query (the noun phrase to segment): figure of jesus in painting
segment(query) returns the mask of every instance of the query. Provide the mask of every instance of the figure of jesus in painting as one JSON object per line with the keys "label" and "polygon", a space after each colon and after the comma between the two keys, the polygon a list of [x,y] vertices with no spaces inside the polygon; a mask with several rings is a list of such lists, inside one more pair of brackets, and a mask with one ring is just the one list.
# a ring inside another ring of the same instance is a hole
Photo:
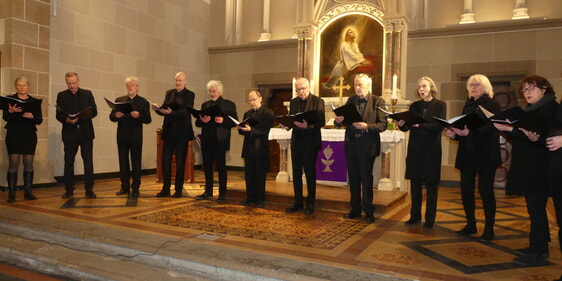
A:
{"label": "figure of jesus in painting", "polygon": [[372,66],[372,62],[370,60],[366,59],[360,50],[356,40],[357,36],[357,32],[354,28],[348,27],[343,35],[344,39],[340,47],[340,60],[336,64],[333,69],[328,80],[323,85],[323,89],[332,89],[333,86],[338,83],[340,76],[346,78],[349,72],[356,70],[357,67],[363,66],[368,68]]}

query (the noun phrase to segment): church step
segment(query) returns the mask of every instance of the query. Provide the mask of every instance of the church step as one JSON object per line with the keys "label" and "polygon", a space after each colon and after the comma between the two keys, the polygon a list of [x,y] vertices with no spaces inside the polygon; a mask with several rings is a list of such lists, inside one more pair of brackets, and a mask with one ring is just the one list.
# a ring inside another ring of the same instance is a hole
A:
{"label": "church step", "polygon": [[[396,281],[405,279],[368,272],[347,269],[343,271],[338,267],[250,252],[181,239],[171,240],[167,237],[158,236],[158,242],[153,235],[135,233],[130,237],[126,237],[129,232],[125,229],[98,229],[88,228],[79,222],[71,221],[74,226],[59,224],[56,231],[46,231],[24,226],[0,222],[0,260],[21,267],[51,275],[55,275],[75,280],[107,281],[112,280],[134,281],[151,280],[196,280],[200,281],[209,280],[305,280],[359,280]],[[115,244],[112,237],[131,239],[130,247]],[[154,241],[160,246],[155,248]],[[151,251],[142,250],[150,247]]]}

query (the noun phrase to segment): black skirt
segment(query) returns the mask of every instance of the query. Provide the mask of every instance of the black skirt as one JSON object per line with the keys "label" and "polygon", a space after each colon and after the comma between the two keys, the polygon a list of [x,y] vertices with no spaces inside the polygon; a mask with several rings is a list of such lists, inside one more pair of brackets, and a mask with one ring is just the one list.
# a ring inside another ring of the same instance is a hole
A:
{"label": "black skirt", "polygon": [[7,130],[5,142],[7,148],[8,154],[35,154],[36,147],[37,143],[37,137],[36,132],[29,132],[26,134],[20,134],[17,132],[12,132],[12,130]]}

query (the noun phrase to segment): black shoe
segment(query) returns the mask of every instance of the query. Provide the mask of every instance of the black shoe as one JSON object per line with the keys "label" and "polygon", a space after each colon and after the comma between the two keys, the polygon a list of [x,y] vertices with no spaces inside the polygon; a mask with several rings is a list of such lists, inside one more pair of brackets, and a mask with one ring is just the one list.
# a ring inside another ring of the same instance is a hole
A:
{"label": "black shoe", "polygon": [[72,198],[73,196],[73,191],[66,191],[62,196],[63,199]]}
{"label": "black shoe", "polygon": [[126,195],[126,194],[128,195],[130,193],[129,190],[120,189],[117,193],[116,191],[116,195]]}
{"label": "black shoe", "polygon": [[171,195],[170,191],[168,190],[161,190],[160,192],[156,194],[156,197],[170,197]]}
{"label": "black shoe", "polygon": [[404,223],[407,225],[416,225],[421,223],[421,219],[414,219],[410,218],[409,220]]}
{"label": "black shoe", "polygon": [[241,201],[240,205],[247,206],[258,203],[250,200],[246,200],[242,202]]}
{"label": "black shoe", "polygon": [[[528,256],[533,254],[532,250],[529,248],[522,248],[518,249],[515,249],[515,254],[519,256]],[[549,253],[547,252],[542,254],[545,255],[546,259],[550,258],[549,257]]]}
{"label": "black shoe", "polygon": [[432,222],[425,222],[423,226],[424,229],[432,229],[434,225],[434,223]]}
{"label": "black shoe", "polygon": [[227,201],[226,200],[224,196],[220,196],[217,198],[217,202],[219,203],[223,203]]}
{"label": "black shoe", "polygon": [[305,208],[304,213],[308,215],[314,213],[314,203],[307,203]]}
{"label": "black shoe", "polygon": [[97,198],[97,197],[96,193],[90,190],[91,191],[86,191],[85,194],[85,198],[88,199],[92,199]]}
{"label": "black shoe", "polygon": [[181,198],[182,196],[182,191],[176,191],[173,195],[172,197],[175,198]]}
{"label": "black shoe", "polygon": [[485,230],[481,237],[479,239],[482,241],[490,241],[494,239],[494,231],[491,231]]}
{"label": "black shoe", "polygon": [[375,221],[375,218],[373,214],[366,214],[365,219],[365,220],[367,223],[371,223]]}
{"label": "black shoe", "polygon": [[548,253],[539,254],[535,253],[529,253],[531,254],[521,256],[514,258],[513,262],[520,265],[529,266],[539,266],[544,265],[548,263]]}
{"label": "black shoe", "polygon": [[212,193],[208,193],[206,192],[200,195],[196,196],[196,199],[200,200],[205,199],[209,199],[213,197]]}
{"label": "black shoe", "polygon": [[455,233],[458,235],[467,235],[476,234],[477,232],[477,228],[475,223],[469,223],[466,225],[460,230]]}
{"label": "black shoe", "polygon": [[132,198],[139,198],[140,196],[140,192],[138,191],[134,191],[128,195]]}
{"label": "black shoe", "polygon": [[349,213],[344,215],[343,217],[347,219],[357,219],[361,217],[361,215],[359,215],[353,212],[349,212]]}
{"label": "black shoe", "polygon": [[287,210],[284,210],[288,213],[294,213],[299,211],[303,209],[304,207],[302,203],[300,204],[294,204],[291,206],[285,209]]}
{"label": "black shoe", "polygon": [[258,208],[263,208],[265,207],[265,203],[262,201],[259,201],[255,202],[255,207]]}
{"label": "black shoe", "polygon": [[515,254],[519,256],[523,256],[528,255],[532,253],[530,248],[522,248],[518,249],[515,249]]}

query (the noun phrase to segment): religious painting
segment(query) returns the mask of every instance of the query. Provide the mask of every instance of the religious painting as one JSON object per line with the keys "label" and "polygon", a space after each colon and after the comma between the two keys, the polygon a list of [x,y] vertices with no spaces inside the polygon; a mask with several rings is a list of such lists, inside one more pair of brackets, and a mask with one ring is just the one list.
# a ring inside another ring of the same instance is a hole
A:
{"label": "religious painting", "polygon": [[341,92],[345,98],[354,94],[353,85],[354,76],[360,73],[365,73],[372,78],[372,87],[374,95],[381,95],[382,87],[382,74],[384,31],[382,25],[371,17],[360,15],[349,15],[338,19],[331,23],[321,34],[320,51],[320,67],[319,71],[320,83],[320,97],[339,97]]}

